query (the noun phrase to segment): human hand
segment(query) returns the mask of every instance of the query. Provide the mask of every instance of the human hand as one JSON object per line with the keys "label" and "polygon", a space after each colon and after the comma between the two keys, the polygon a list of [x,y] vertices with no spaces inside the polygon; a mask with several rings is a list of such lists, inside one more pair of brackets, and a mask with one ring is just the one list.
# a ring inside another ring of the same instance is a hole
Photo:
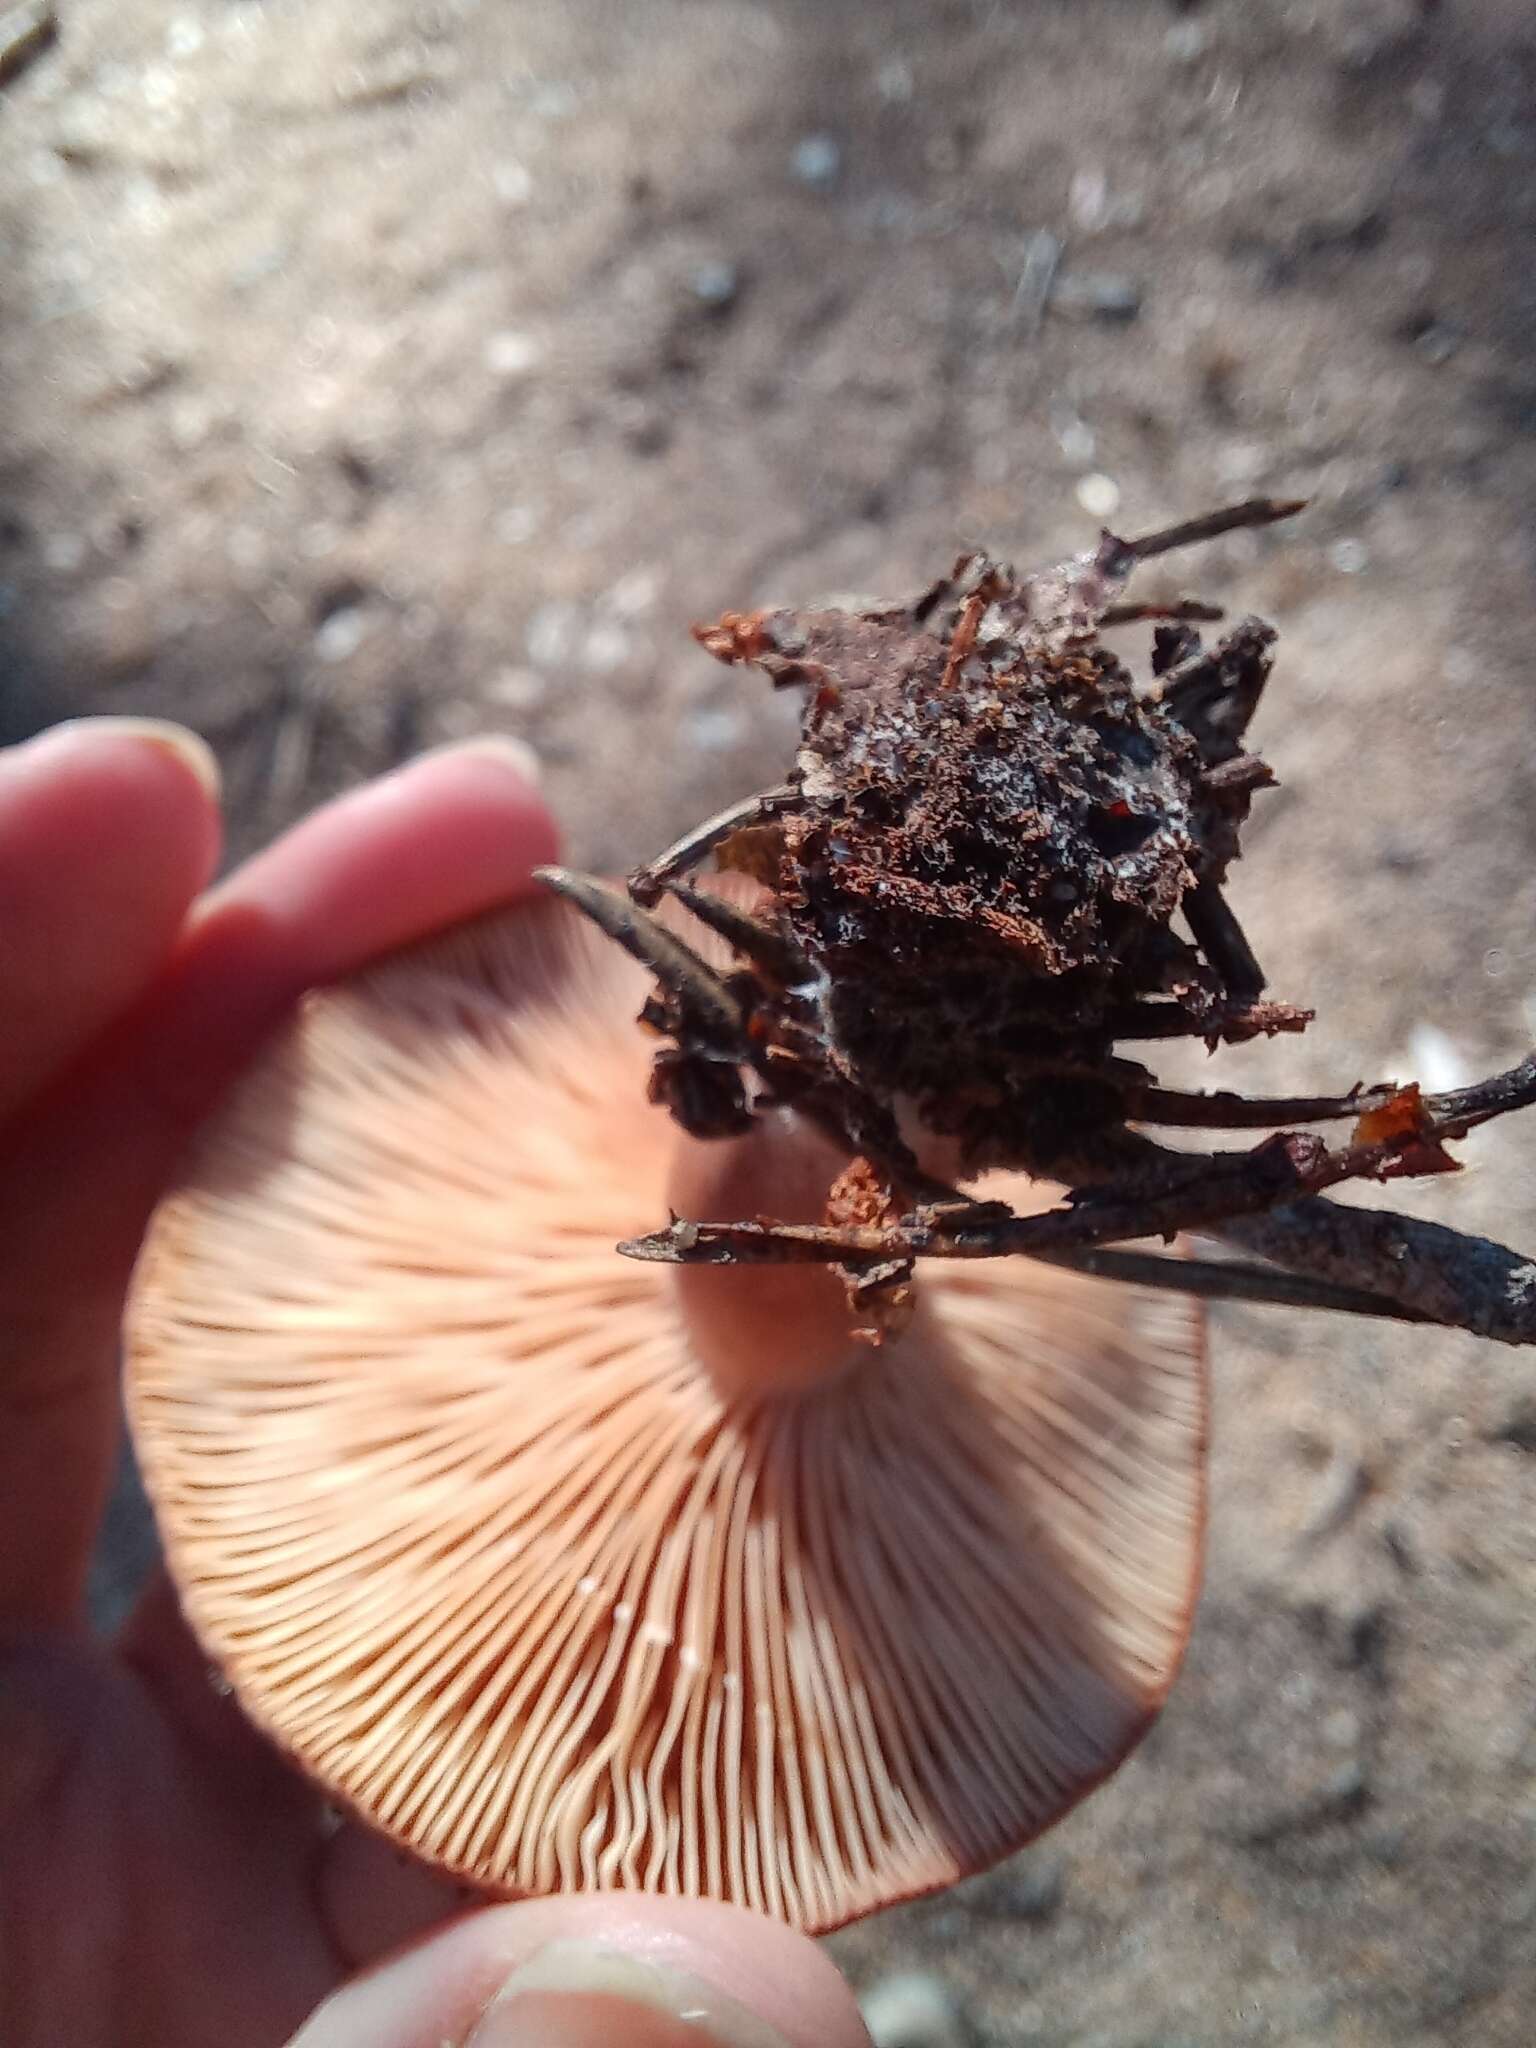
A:
{"label": "human hand", "polygon": [[489,742],[436,754],[327,807],[204,897],[220,843],[216,778],[206,749],[178,729],[100,720],[62,728],[0,755],[0,1962],[0,2040],[9,2048],[277,2048],[321,2001],[293,2048],[580,2048],[585,2044],[854,2048],[867,2041],[850,1996],[810,1942],[731,1907],[611,1895],[484,1908],[420,1939],[465,1899],[353,1822],[336,1826],[319,1795],[266,1746],[213,1684],[161,1578],[114,1644],[92,1642],[82,1612],[86,1568],[113,1466],[118,1428],[118,1336],[123,1300],[145,1223],[191,1132],[296,996],[430,930],[528,892],[530,869],[554,856],[554,829],[511,748]]}

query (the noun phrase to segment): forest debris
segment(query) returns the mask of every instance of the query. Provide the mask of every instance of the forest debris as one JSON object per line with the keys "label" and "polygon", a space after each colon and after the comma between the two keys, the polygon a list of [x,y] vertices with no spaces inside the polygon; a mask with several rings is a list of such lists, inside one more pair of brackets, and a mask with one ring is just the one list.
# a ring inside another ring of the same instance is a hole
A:
{"label": "forest debris", "polygon": [[[1212,609],[1195,600],[1141,607],[1123,598],[1134,568],[1178,547],[1291,516],[1298,502],[1254,499],[1128,541],[1106,531],[1091,551],[1028,575],[973,551],[913,601],[848,610],[734,612],[694,633],[715,657],[807,691],[798,755],[787,782],[713,818],[629,878],[635,910],[669,890],[728,941],[741,964],[727,980],[663,956],[612,894],[579,877],[551,877],[661,978],[643,1019],[663,1037],[652,1090],[695,1133],[746,1128],[760,1103],[792,1104],[845,1147],[852,1163],[820,1223],[675,1221],[621,1247],[637,1259],[723,1265],[802,1261],[837,1265],[875,1332],[905,1305],[914,1261],[1024,1255],[1191,1293],[1448,1324],[1514,1343],[1536,1342],[1536,1262],[1438,1226],[1324,1199],[1348,1183],[1455,1171],[1449,1145],[1486,1120],[1536,1102],[1536,1055],[1474,1086],[1429,1094],[1391,1081],[1305,1098],[1174,1091],[1121,1048],[1181,1037],[1230,1043],[1307,1027],[1313,1012],[1265,994],[1265,974],[1223,891],[1253,801],[1274,779],[1246,739],[1274,663],[1274,627],[1244,618],[1208,649],[1197,630]],[[1031,1215],[969,1197],[926,1174],[904,1131],[943,1142],[966,1176],[1001,1167],[1068,1184],[1059,1206]],[[711,858],[765,886],[750,919],[706,909],[684,878]],[[1138,688],[1099,630],[1143,616],[1154,621],[1151,688]],[[1198,1231],[1270,1263],[1169,1260],[1133,1244]],[[1245,1150],[1172,1151],[1141,1128],[1271,1132]],[[1349,1120],[1344,1144],[1292,1126]]]}

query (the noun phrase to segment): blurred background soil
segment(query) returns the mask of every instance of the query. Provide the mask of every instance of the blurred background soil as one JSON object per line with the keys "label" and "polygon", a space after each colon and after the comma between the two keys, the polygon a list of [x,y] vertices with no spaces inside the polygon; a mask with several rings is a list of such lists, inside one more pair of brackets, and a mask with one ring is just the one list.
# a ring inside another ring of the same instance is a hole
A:
{"label": "blurred background soil", "polygon": [[[87,710],[164,714],[196,725],[221,753],[238,855],[326,795],[446,738],[496,728],[534,745],[578,863],[621,868],[718,804],[782,774],[796,705],[706,660],[685,629],[728,607],[917,588],[971,541],[1031,561],[1263,490],[1311,495],[1302,521],[1179,561],[1187,587],[1279,622],[1283,655],[1257,734],[1284,787],[1263,798],[1233,895],[1281,997],[1318,1006],[1312,1035],[1222,1056],[1218,1078],[1279,1090],[1395,1074],[1441,1085],[1514,1060],[1536,1028],[1536,25],[1528,0],[762,0],[59,0],[59,38],[0,89],[0,739]],[[1192,2048],[1225,2042],[1530,2044],[1536,2007],[1536,1376],[1529,1358],[1437,1334],[1234,1310],[1217,1315],[1211,1569],[1188,1667],[1163,1722],[1121,1775],[1035,1850],[979,1881],[836,1938],[884,2044]],[[1516,1120],[1467,1145],[1468,1171],[1404,1202],[1536,1247],[1536,1136]],[[109,1606],[144,1556],[143,1522],[123,1506],[102,1569]]]}

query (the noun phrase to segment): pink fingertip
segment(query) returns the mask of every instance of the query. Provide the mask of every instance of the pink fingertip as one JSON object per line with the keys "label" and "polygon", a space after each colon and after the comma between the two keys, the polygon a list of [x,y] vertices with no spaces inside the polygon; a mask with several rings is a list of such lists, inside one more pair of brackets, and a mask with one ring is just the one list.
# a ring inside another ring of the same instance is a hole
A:
{"label": "pink fingertip", "polygon": [[209,895],[198,914],[198,932],[231,915],[260,916],[283,946],[285,974],[296,986],[329,980],[439,927],[533,893],[531,869],[554,858],[559,839],[553,818],[529,778],[523,745],[491,738],[435,752],[322,808]]}

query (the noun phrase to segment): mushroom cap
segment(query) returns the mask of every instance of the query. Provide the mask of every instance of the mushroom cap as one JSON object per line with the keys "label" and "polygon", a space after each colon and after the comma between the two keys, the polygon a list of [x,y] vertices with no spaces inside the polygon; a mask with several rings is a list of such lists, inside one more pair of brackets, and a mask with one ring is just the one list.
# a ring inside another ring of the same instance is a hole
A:
{"label": "mushroom cap", "polygon": [[[137,1448],[189,1620],[250,1714],[330,1795],[423,1857],[494,1893],[633,1888],[735,1901],[817,1932],[981,1869],[1039,1833],[1117,1766],[1164,1702],[1192,1623],[1204,1527],[1205,1367],[1200,1305],[1020,1260],[925,1265],[908,1329],[791,1396],[731,1392],[701,1364],[668,1267],[624,1260],[613,1247],[663,1216],[676,1128],[644,1095],[651,1041],[633,1020],[647,979],[563,905],[550,903],[482,918],[311,997],[209,1127],[152,1229],[129,1314],[129,1410]],[[1027,1188],[995,1175],[987,1189],[1028,1201]]]}

